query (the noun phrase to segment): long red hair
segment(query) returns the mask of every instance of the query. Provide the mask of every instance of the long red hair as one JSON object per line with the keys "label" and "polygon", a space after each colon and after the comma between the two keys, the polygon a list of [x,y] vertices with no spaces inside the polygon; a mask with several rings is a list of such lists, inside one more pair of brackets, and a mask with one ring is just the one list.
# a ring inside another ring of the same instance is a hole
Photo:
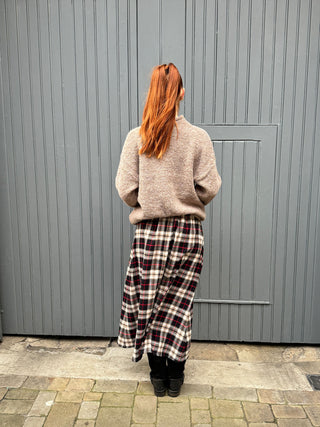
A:
{"label": "long red hair", "polygon": [[142,145],[138,154],[145,154],[149,157],[154,156],[160,159],[169,147],[173,126],[177,126],[175,121],[176,113],[180,100],[180,92],[183,87],[182,79],[177,67],[172,63],[155,66],[153,70],[151,77],[150,85],[143,113],[140,133],[142,140]]}

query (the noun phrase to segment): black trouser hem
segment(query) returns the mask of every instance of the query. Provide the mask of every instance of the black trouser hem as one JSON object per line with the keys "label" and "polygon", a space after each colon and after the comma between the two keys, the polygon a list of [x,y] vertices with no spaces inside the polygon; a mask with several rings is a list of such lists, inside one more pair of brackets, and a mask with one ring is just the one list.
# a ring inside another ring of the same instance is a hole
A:
{"label": "black trouser hem", "polygon": [[151,353],[147,353],[148,357],[149,365],[151,370],[150,375],[152,378],[156,378],[160,379],[169,378],[175,379],[182,378],[183,376],[185,365],[186,360],[181,362],[170,360],[172,359],[162,356],[158,356]]}

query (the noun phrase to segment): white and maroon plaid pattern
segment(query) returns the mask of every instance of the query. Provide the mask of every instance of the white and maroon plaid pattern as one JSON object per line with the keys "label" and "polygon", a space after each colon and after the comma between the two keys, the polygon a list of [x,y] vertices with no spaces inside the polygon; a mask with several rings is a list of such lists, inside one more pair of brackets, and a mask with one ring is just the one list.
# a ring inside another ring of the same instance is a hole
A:
{"label": "white and maroon plaid pattern", "polygon": [[118,341],[120,347],[134,347],[132,360],[136,362],[140,360],[144,352],[150,352],[159,356],[165,356],[176,361],[186,360],[190,350],[194,293],[199,279],[203,262],[203,234],[201,222],[198,218],[192,215],[187,216],[145,220],[137,224],[125,284],[121,313]]}

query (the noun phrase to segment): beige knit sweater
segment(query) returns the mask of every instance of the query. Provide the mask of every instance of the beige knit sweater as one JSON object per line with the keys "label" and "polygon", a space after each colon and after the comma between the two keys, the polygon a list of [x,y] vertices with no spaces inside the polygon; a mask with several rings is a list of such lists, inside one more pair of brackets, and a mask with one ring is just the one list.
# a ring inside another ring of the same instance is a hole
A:
{"label": "beige knit sweater", "polygon": [[116,187],[122,200],[134,209],[129,215],[130,223],[135,224],[146,219],[180,216],[194,214],[201,220],[205,220],[205,205],[209,203],[219,191],[222,181],[216,167],[216,161],[212,142],[206,131],[188,122],[181,114],[176,120],[178,131],[174,125],[169,147],[161,159],[137,154],[141,144],[140,127],[132,129],[127,136],[122,151],[116,178]]}

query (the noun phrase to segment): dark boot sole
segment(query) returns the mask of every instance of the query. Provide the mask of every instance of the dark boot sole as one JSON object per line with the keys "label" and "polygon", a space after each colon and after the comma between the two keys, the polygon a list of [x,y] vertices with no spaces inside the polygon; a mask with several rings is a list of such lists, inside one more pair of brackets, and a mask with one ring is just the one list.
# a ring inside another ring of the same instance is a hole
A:
{"label": "dark boot sole", "polygon": [[161,397],[165,396],[167,389],[166,385],[166,381],[163,379],[157,379],[151,378],[151,383],[153,386],[155,396],[160,397]]}
{"label": "dark boot sole", "polygon": [[171,397],[175,397],[179,396],[181,389],[182,386],[184,382],[184,376],[183,374],[182,378],[176,379],[169,379],[168,384],[168,395]]}
{"label": "dark boot sole", "polygon": [[175,398],[173,397],[178,397],[180,395],[180,391],[172,391],[168,390],[168,396],[172,397]]}
{"label": "dark boot sole", "polygon": [[166,390],[162,392],[163,391],[158,392],[160,391],[155,391],[154,389],[154,395],[158,397],[162,397],[166,395]]}

